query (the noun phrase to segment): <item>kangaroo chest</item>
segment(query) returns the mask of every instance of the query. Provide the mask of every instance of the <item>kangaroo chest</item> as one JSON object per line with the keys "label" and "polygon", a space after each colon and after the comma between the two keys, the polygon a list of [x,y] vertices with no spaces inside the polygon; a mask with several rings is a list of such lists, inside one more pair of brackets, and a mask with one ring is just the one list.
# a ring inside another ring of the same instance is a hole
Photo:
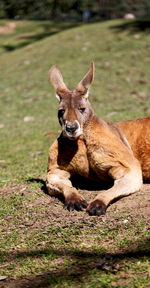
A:
{"label": "kangaroo chest", "polygon": [[79,139],[75,142],[73,141],[69,141],[69,140],[65,138],[61,138],[59,139],[58,140],[58,150],[57,163],[60,168],[65,170],[71,173],[71,175],[78,174],[84,177],[88,177],[90,172],[90,168],[88,158],[87,159],[86,147],[83,140]]}
{"label": "kangaroo chest", "polygon": [[[63,142],[60,141],[58,148],[58,155],[57,162],[60,168],[65,170],[71,173],[71,175],[75,175],[75,174],[91,179],[96,180],[99,178],[104,179],[102,180],[107,180],[107,173],[104,168],[100,166],[98,162],[96,166],[96,162],[94,160],[95,156],[89,153],[88,152],[87,148],[83,140],[78,138],[77,142],[71,141],[66,140],[68,139],[62,139]],[[99,170],[98,174],[97,170]]]}

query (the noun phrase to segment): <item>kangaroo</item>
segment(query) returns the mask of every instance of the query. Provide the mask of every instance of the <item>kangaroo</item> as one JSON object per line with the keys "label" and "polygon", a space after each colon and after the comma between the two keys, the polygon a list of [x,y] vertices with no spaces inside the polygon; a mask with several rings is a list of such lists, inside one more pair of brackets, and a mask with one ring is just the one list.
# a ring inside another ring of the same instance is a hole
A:
{"label": "kangaroo", "polygon": [[[99,118],[95,115],[88,98],[89,90],[94,78],[94,63],[92,62],[89,70],[73,91],[69,90],[65,84],[61,73],[57,66],[53,66],[49,72],[49,80],[56,92],[56,96],[59,102],[58,117],[62,130],[60,137],[54,142],[50,148],[48,162],[48,170],[46,180],[46,184],[48,192],[51,196],[63,196],[65,200],[65,205],[68,210],[82,210],[85,208],[89,215],[100,215],[105,214],[108,206],[112,201],[119,198],[133,193],[141,189],[143,181],[150,182],[150,117],[140,119],[114,123],[107,122]],[[76,188],[72,186],[71,177],[78,174],[82,177],[95,181],[112,181],[113,185],[109,189],[100,191],[98,195],[89,203],[81,196]]]}

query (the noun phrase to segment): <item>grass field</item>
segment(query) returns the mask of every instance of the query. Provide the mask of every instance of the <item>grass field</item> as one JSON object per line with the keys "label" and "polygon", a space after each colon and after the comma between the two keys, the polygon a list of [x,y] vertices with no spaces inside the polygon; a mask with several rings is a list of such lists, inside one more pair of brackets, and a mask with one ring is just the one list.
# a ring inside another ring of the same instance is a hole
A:
{"label": "grass field", "polygon": [[[49,147],[60,133],[60,129],[57,119],[57,101],[53,91],[48,82],[48,70],[53,64],[57,64],[62,72],[66,83],[70,88],[74,88],[88,70],[91,61],[95,61],[96,69],[95,80],[91,89],[89,98],[97,115],[107,121],[118,121],[143,117],[150,115],[150,47],[149,20],[125,22],[123,19],[101,23],[79,25],[67,23],[37,22],[14,22],[16,27],[10,34],[0,34],[0,163],[0,240],[1,244],[0,257],[0,287],[53,287],[57,288],[82,287],[90,288],[101,287],[150,287],[150,214],[149,209],[150,193],[150,185],[145,185],[142,192],[123,199],[110,206],[106,215],[102,217],[90,217],[84,212],[69,212],[63,209],[63,204],[59,201],[46,195],[44,183],[46,172],[48,153]],[[85,191],[80,191],[89,199],[95,197]],[[6,25],[7,21],[1,21],[0,26]],[[6,280],[2,280],[1,276],[6,276]]]}

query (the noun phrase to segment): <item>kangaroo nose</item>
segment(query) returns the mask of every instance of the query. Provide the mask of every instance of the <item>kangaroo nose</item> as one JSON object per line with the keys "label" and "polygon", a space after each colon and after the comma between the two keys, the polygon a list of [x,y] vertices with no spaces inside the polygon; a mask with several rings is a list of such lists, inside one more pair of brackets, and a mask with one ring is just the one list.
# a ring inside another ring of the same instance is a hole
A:
{"label": "kangaroo nose", "polygon": [[66,126],[66,130],[67,132],[74,133],[78,128],[78,123],[76,122],[71,123],[73,122],[67,122]]}

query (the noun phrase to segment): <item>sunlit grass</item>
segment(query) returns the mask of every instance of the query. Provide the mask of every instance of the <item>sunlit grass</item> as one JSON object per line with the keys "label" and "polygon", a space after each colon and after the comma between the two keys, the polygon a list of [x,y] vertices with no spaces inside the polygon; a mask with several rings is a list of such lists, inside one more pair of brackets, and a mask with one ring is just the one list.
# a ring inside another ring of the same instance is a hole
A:
{"label": "sunlit grass", "polygon": [[[150,263],[148,257],[141,254],[136,258],[135,254],[129,256],[128,252],[135,242],[139,243],[139,249],[149,249],[148,239],[149,235],[148,225],[143,218],[134,219],[123,226],[123,220],[130,213],[130,209],[125,210],[116,217],[115,213],[105,222],[96,217],[85,220],[82,215],[75,224],[74,216],[66,222],[70,214],[64,214],[64,221],[57,222],[57,213],[49,210],[49,204],[52,208],[51,198],[45,195],[41,190],[46,173],[49,146],[56,139],[60,132],[57,116],[57,101],[52,88],[49,84],[47,75],[50,67],[55,63],[59,66],[68,87],[74,89],[88,69],[91,61],[95,61],[96,70],[94,82],[91,89],[89,98],[98,116],[108,121],[118,121],[146,116],[150,115],[150,68],[150,34],[139,31],[122,30],[120,26],[125,22],[121,20],[98,23],[72,28],[74,24],[43,22],[20,22],[13,34],[5,35],[0,35],[1,44],[0,49],[0,169],[0,184],[3,188],[0,202],[1,230],[1,246],[2,250],[0,268],[2,275],[6,275],[11,278],[21,278],[28,277],[49,271],[50,276],[46,276],[47,287],[94,287],[148,287],[150,276],[149,271]],[[98,269],[94,266],[100,258],[104,259],[109,262],[110,269]],[[110,260],[105,259],[107,250],[114,255]],[[114,268],[114,262],[119,264],[118,268]],[[47,202],[42,203],[43,194]],[[58,207],[58,203],[54,201],[54,208]],[[118,251],[125,256],[117,256]],[[115,219],[115,224],[109,220]],[[67,27],[71,29],[63,31]],[[37,179],[42,179],[38,183]]]}

